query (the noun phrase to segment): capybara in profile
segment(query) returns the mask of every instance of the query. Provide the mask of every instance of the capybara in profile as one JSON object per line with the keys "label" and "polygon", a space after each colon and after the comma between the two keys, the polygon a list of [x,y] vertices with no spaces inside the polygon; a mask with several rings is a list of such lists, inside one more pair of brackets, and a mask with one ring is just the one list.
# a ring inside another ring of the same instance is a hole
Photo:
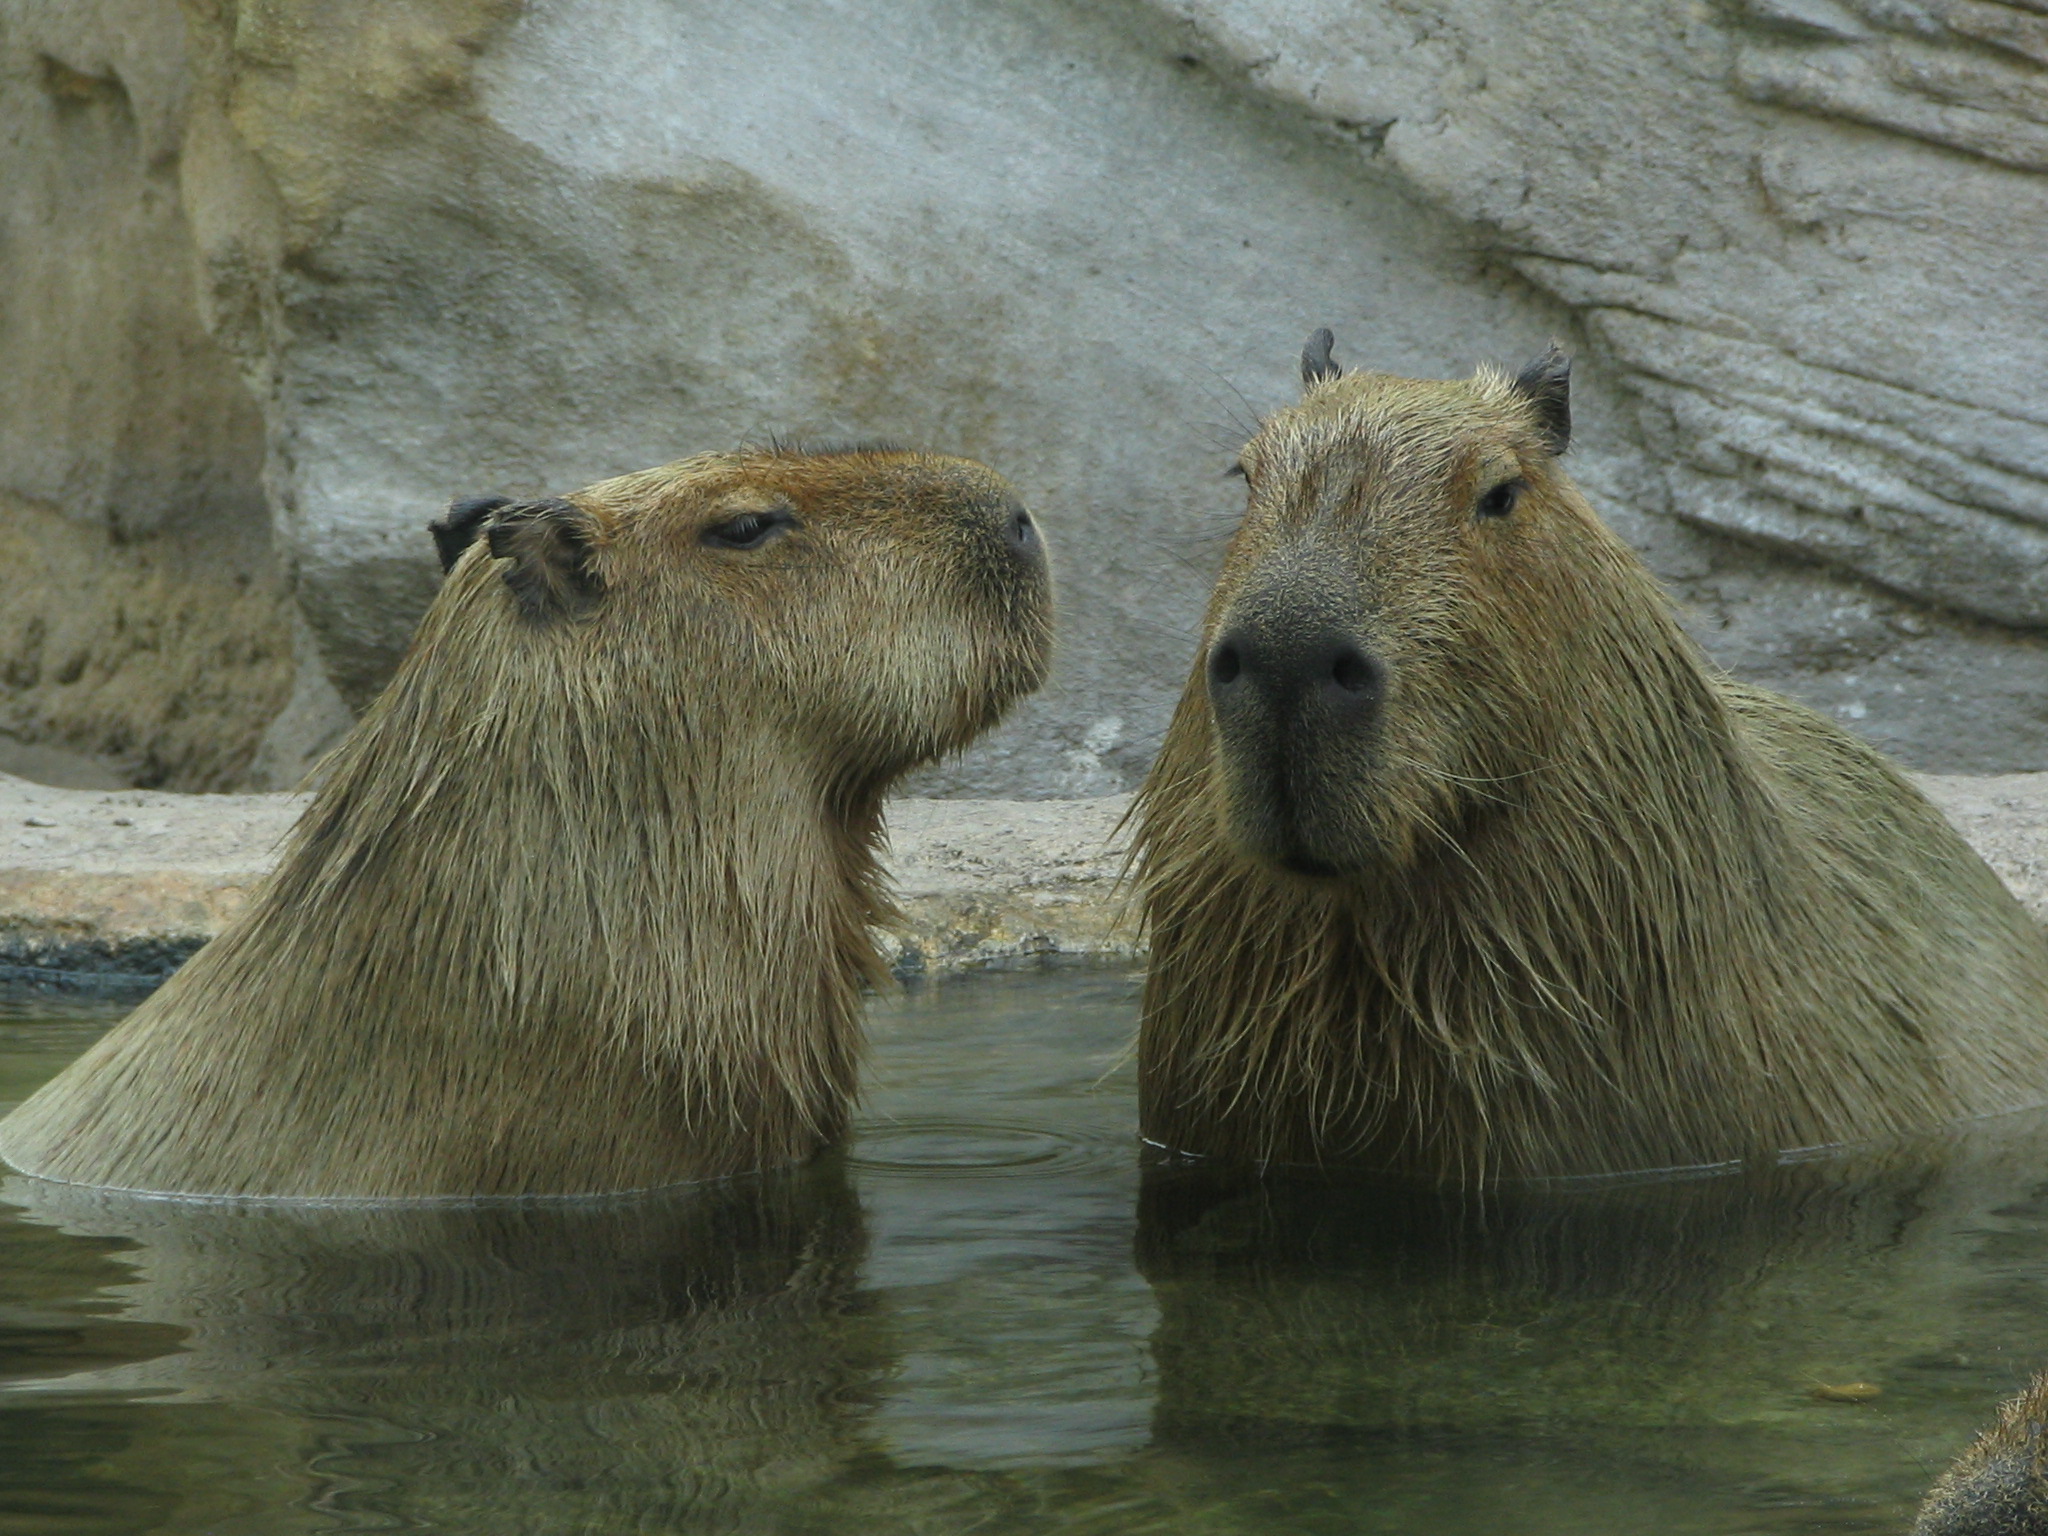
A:
{"label": "capybara in profile", "polygon": [[1304,398],[1266,421],[1241,454],[1249,501],[1208,607],[1201,652],[1137,807],[1141,887],[1153,945],[1139,1052],[1143,1134],[1168,1148],[1254,1161],[1343,1163],[1450,1181],[1691,1167],[1865,1139],[2048,1100],[2048,938],[1939,814],[1879,754],[1809,710],[1719,673],[1684,632],[1656,580],[1594,513],[1558,463],[1570,436],[1569,362],[1554,348],[1523,371],[1441,383],[1337,370],[1322,332],[1304,356]]}
{"label": "capybara in profile", "polygon": [[2002,1406],[1996,1422],[1964,1451],[1929,1491],[1911,1536],[2048,1536],[2048,1417],[2048,1373],[2037,1377],[2025,1391]]}
{"label": "capybara in profile", "polygon": [[394,680],[342,747],[276,870],[237,919],[123,1023],[0,1124],[0,1157],[42,1178],[140,1190],[228,1195],[398,1197],[617,1192],[801,1159],[841,1132],[855,1083],[860,990],[880,968],[869,926],[888,912],[877,863],[884,791],[907,770],[969,742],[1041,681],[1050,650],[1048,567],[1033,523],[1002,480],[977,463],[891,450],[771,451],[708,455],[536,503],[465,502],[435,531],[450,571]]}

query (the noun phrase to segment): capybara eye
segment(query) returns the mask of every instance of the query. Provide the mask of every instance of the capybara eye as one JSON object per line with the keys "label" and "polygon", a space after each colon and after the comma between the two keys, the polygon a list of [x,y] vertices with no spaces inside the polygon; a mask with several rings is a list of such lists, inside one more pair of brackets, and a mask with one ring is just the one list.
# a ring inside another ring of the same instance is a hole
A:
{"label": "capybara eye", "polygon": [[706,527],[700,537],[703,543],[714,547],[741,550],[759,548],[775,535],[798,527],[798,520],[791,512],[773,511],[744,513]]}
{"label": "capybara eye", "polygon": [[1494,487],[1479,498],[1475,510],[1477,515],[1483,517],[1503,517],[1512,512],[1525,488],[1524,481],[1510,480]]}

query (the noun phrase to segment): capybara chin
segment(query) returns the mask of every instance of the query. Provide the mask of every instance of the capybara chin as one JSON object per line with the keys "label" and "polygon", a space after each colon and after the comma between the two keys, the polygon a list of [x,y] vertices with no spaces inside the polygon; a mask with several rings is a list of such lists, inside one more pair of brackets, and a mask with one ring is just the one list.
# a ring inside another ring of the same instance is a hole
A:
{"label": "capybara chin", "polygon": [[855,1081],[860,990],[879,970],[869,926],[888,914],[877,863],[883,793],[904,771],[969,742],[1041,681],[1050,648],[1050,579],[1036,528],[1001,478],[972,462],[889,450],[777,451],[708,455],[540,502],[466,501],[434,529],[449,573],[396,677],[343,746],[274,873],[233,923],[115,1030],[0,1124],[0,1157],[42,1178],[155,1192],[318,1197],[556,1194],[637,1189],[806,1157],[842,1131]]}
{"label": "capybara chin", "polygon": [[1558,463],[1570,437],[1567,360],[1554,349],[1521,373],[1442,383],[1336,370],[1321,332],[1304,358],[1305,396],[1267,421],[1241,454],[1249,501],[1209,604],[1201,652],[1137,807],[1140,882],[1153,945],[1139,1051],[1143,1134],[1178,1150],[1252,1161],[1344,1163],[1451,1182],[1692,1167],[1866,1139],[2048,1100],[2048,939],[1940,815],[1878,754],[1808,709],[1719,673],[1682,630],[1655,579],[1595,515]]}

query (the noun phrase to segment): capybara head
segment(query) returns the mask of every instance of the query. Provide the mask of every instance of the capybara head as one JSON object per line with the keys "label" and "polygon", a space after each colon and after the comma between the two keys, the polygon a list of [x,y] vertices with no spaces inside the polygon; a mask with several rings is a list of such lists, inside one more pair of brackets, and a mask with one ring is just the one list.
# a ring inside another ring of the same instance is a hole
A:
{"label": "capybara head", "polygon": [[1218,811],[1230,841],[1247,857],[1312,878],[1403,864],[1453,817],[1466,792],[1527,770],[1540,754],[1552,711],[1569,706],[1572,685],[1546,641],[1585,607],[1586,564],[1607,541],[1576,497],[1559,495],[1556,459],[1569,442],[1568,361],[1553,349],[1516,376],[1485,368],[1471,381],[1421,381],[1363,372],[1340,377],[1311,343],[1303,400],[1268,420],[1239,457],[1250,498],[1209,607],[1201,669],[1214,735]]}
{"label": "capybara head", "polygon": [[522,503],[493,498],[458,503],[433,530],[445,567],[457,568],[468,546],[479,548],[473,567],[454,572],[463,605],[514,619],[515,643],[585,656],[608,652],[620,665],[666,681],[680,698],[803,744],[857,779],[886,778],[965,744],[1043,680],[1050,649],[1051,589],[1045,550],[1032,518],[1002,477],[974,462],[878,447],[815,451],[777,449],[715,454],[602,482],[570,496]]}

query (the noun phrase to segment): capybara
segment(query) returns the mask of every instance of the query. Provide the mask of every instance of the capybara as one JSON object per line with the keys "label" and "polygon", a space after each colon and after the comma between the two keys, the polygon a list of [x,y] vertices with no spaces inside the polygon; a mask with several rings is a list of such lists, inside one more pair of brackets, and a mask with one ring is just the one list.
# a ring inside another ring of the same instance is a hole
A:
{"label": "capybara", "polygon": [[1569,362],[1555,347],[1516,376],[1489,369],[1453,383],[1338,370],[1321,332],[1303,358],[1304,397],[1265,422],[1240,457],[1249,497],[1208,608],[1201,651],[1137,808],[1140,879],[1152,947],[1139,1055],[1144,1136],[1172,1149],[1254,1162],[1340,1163],[1452,1182],[1695,1167],[1863,1140],[2048,1100],[2048,938],[1930,804],[1879,754],[1805,707],[1728,678],[1704,658],[1651,574],[1591,509],[1558,462],[1570,439]]}
{"label": "capybara", "polygon": [[436,532],[451,569],[396,677],[343,745],[275,871],[241,915],[130,1017],[0,1124],[0,1157],[43,1178],[147,1191],[302,1197],[557,1194],[642,1188],[798,1160],[840,1133],[854,1088],[861,989],[880,968],[869,928],[888,913],[877,861],[884,791],[907,770],[967,743],[1040,682],[1050,653],[1051,584],[1039,534],[1004,481],[976,463],[887,449],[773,450],[703,456],[545,501],[461,503]]}
{"label": "capybara", "polygon": [[1996,1422],[1967,1447],[1929,1492],[1913,1528],[1913,1536],[2048,1536],[2048,1442],[2048,1375],[2040,1375],[2021,1394],[2002,1405]]}

